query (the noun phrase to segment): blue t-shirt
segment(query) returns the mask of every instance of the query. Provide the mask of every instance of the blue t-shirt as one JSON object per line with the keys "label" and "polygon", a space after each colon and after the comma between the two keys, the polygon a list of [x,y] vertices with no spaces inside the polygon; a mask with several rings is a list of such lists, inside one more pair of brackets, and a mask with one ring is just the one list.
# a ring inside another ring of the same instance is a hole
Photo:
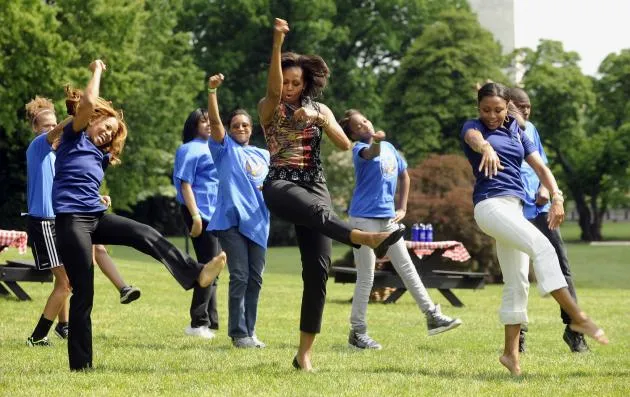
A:
{"label": "blue t-shirt", "polygon": [[55,153],[47,140],[47,133],[42,133],[30,143],[26,152],[27,170],[27,198],[28,212],[29,216],[41,218],[55,218],[52,202],[52,194],[53,182],[55,174]]}
{"label": "blue t-shirt", "polygon": [[393,146],[387,142],[382,142],[380,155],[370,160],[366,160],[359,155],[362,150],[369,148],[369,144],[362,142],[357,142],[353,148],[353,159],[355,170],[355,179],[356,183],[348,214],[354,217],[373,218],[393,218],[395,214],[395,198],[398,176],[407,169],[407,163]]}
{"label": "blue t-shirt", "polygon": [[52,192],[53,207],[55,214],[66,213],[88,213],[106,211],[106,206],[101,202],[99,191],[104,175],[104,170],[108,162],[109,157],[89,140],[85,130],[78,132],[73,131],[72,122],[64,127],[61,142],[56,152],[55,174]]}
{"label": "blue t-shirt", "polygon": [[[527,162],[523,161],[521,168],[521,178],[523,182],[525,193],[525,199],[523,202],[523,210],[524,216],[528,219],[534,219],[541,213],[549,212],[551,203],[548,203],[543,206],[536,205],[536,196],[540,185],[540,181],[537,175],[531,166]],[[531,122],[527,121],[524,135],[532,141],[537,149],[544,163],[548,163],[547,157],[543,148],[537,129]]]}
{"label": "blue t-shirt", "polygon": [[217,200],[218,184],[219,183],[217,170],[206,140],[198,138],[181,145],[180,145],[176,152],[173,176],[173,180],[177,193],[176,199],[178,203],[186,205],[182,194],[181,183],[186,182],[191,185],[195,200],[201,216],[206,222],[210,221],[215,210]]}
{"label": "blue t-shirt", "polygon": [[[463,126],[460,135],[464,152],[471,166],[476,180],[473,195],[473,201],[475,205],[481,201],[489,198],[501,196],[513,196],[525,201],[525,194],[520,173],[521,165],[525,157],[536,151],[534,143],[523,134],[515,119],[510,116],[508,121],[495,130],[488,129],[479,119],[469,120]],[[485,140],[489,142],[497,154],[504,169],[499,171],[497,175],[492,178],[485,176],[483,172],[478,170],[482,155],[474,151],[464,140],[465,134],[470,128],[481,132]]]}
{"label": "blue t-shirt", "polygon": [[219,197],[217,205],[217,209],[208,226],[208,230],[226,230],[233,227],[238,227],[240,233],[262,247],[266,249],[269,232],[269,213],[260,190],[269,170],[270,156],[268,151],[249,145],[241,145],[226,134],[223,143],[218,143],[211,139],[209,146],[219,174]]}

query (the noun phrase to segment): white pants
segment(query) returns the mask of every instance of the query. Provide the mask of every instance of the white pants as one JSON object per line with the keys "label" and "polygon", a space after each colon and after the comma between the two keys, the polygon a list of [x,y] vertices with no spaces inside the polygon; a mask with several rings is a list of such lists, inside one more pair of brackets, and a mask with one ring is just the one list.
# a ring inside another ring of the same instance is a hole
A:
{"label": "white pants", "polygon": [[567,286],[566,281],[561,271],[556,253],[551,243],[538,229],[523,216],[521,203],[518,198],[510,196],[492,198],[481,201],[474,207],[474,217],[481,230],[496,240],[496,249],[500,267],[503,275],[504,285],[502,300],[500,311],[500,321],[504,324],[528,324],[527,306],[529,287],[528,275],[529,269],[529,256],[533,259],[534,270],[540,292],[544,297],[551,292]]}
{"label": "white pants", "polygon": [[[352,308],[350,320],[352,329],[357,332],[362,333],[367,332],[367,308],[373,284],[376,259],[374,252],[371,248],[364,245],[357,249],[353,249],[357,270],[357,279],[352,304]],[[406,288],[412,295],[422,312],[426,312],[434,309],[434,304],[427,292],[419,276],[406,248],[404,240],[400,240],[389,247],[387,253],[396,271],[401,278]],[[350,223],[352,227],[368,232],[393,231],[398,227],[391,219],[350,217]]]}

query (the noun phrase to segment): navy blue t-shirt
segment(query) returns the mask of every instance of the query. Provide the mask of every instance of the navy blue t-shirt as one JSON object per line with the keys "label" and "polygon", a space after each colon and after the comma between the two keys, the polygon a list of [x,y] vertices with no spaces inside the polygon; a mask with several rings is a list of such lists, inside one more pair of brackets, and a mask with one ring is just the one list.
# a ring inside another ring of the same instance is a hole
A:
{"label": "navy blue t-shirt", "polygon": [[[481,201],[489,198],[501,196],[513,196],[525,200],[525,193],[521,177],[521,165],[524,158],[538,150],[534,144],[521,130],[515,118],[509,117],[509,120],[500,127],[494,130],[488,129],[479,119],[469,120],[463,126],[460,135],[464,152],[471,166],[476,180],[473,195],[473,201],[475,205]],[[464,140],[465,134],[470,128],[481,132],[485,140],[489,142],[497,154],[504,169],[499,171],[497,175],[491,178],[485,176],[483,171],[478,170],[482,158],[481,154],[474,151]]]}
{"label": "navy blue t-shirt", "polygon": [[73,131],[72,122],[64,127],[61,142],[56,152],[55,175],[52,192],[54,214],[67,213],[84,213],[105,211],[107,207],[101,202],[99,191],[104,175],[104,169],[108,163],[109,156],[93,144],[88,138],[85,130],[78,132]]}

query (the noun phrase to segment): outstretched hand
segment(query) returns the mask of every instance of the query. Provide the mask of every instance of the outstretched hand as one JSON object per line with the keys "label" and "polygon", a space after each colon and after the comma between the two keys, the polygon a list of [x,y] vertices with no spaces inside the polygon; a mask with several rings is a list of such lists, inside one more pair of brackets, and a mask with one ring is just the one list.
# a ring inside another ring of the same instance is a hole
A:
{"label": "outstretched hand", "polygon": [[220,73],[219,73],[212,76],[208,79],[208,87],[212,89],[216,89],[217,88],[221,85],[224,80],[224,75]]}
{"label": "outstretched hand", "polygon": [[372,137],[374,140],[374,141],[378,142],[382,141],[386,139],[386,135],[384,131],[380,130],[378,131],[376,131],[372,132]]}
{"label": "outstretched hand", "polygon": [[292,118],[296,123],[301,124],[311,124],[315,123],[317,118],[319,114],[318,112],[312,109],[301,107],[295,111]]}

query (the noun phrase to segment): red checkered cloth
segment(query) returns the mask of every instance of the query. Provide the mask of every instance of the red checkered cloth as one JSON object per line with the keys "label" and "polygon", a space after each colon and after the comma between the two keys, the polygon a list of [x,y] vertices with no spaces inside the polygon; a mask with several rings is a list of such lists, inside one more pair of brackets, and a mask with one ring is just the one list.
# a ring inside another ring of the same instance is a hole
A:
{"label": "red checkered cloth", "polygon": [[4,230],[0,230],[0,252],[4,251],[8,247],[13,247],[18,248],[19,254],[24,254],[27,250],[27,243],[28,237],[26,232],[18,231],[10,230],[12,231]]}
{"label": "red checkered cloth", "polygon": [[416,255],[420,257],[432,254],[435,249],[444,249],[442,256],[451,260],[461,262],[465,262],[471,258],[469,253],[462,243],[457,241],[441,241],[427,242],[405,241],[407,249],[413,249]]}

